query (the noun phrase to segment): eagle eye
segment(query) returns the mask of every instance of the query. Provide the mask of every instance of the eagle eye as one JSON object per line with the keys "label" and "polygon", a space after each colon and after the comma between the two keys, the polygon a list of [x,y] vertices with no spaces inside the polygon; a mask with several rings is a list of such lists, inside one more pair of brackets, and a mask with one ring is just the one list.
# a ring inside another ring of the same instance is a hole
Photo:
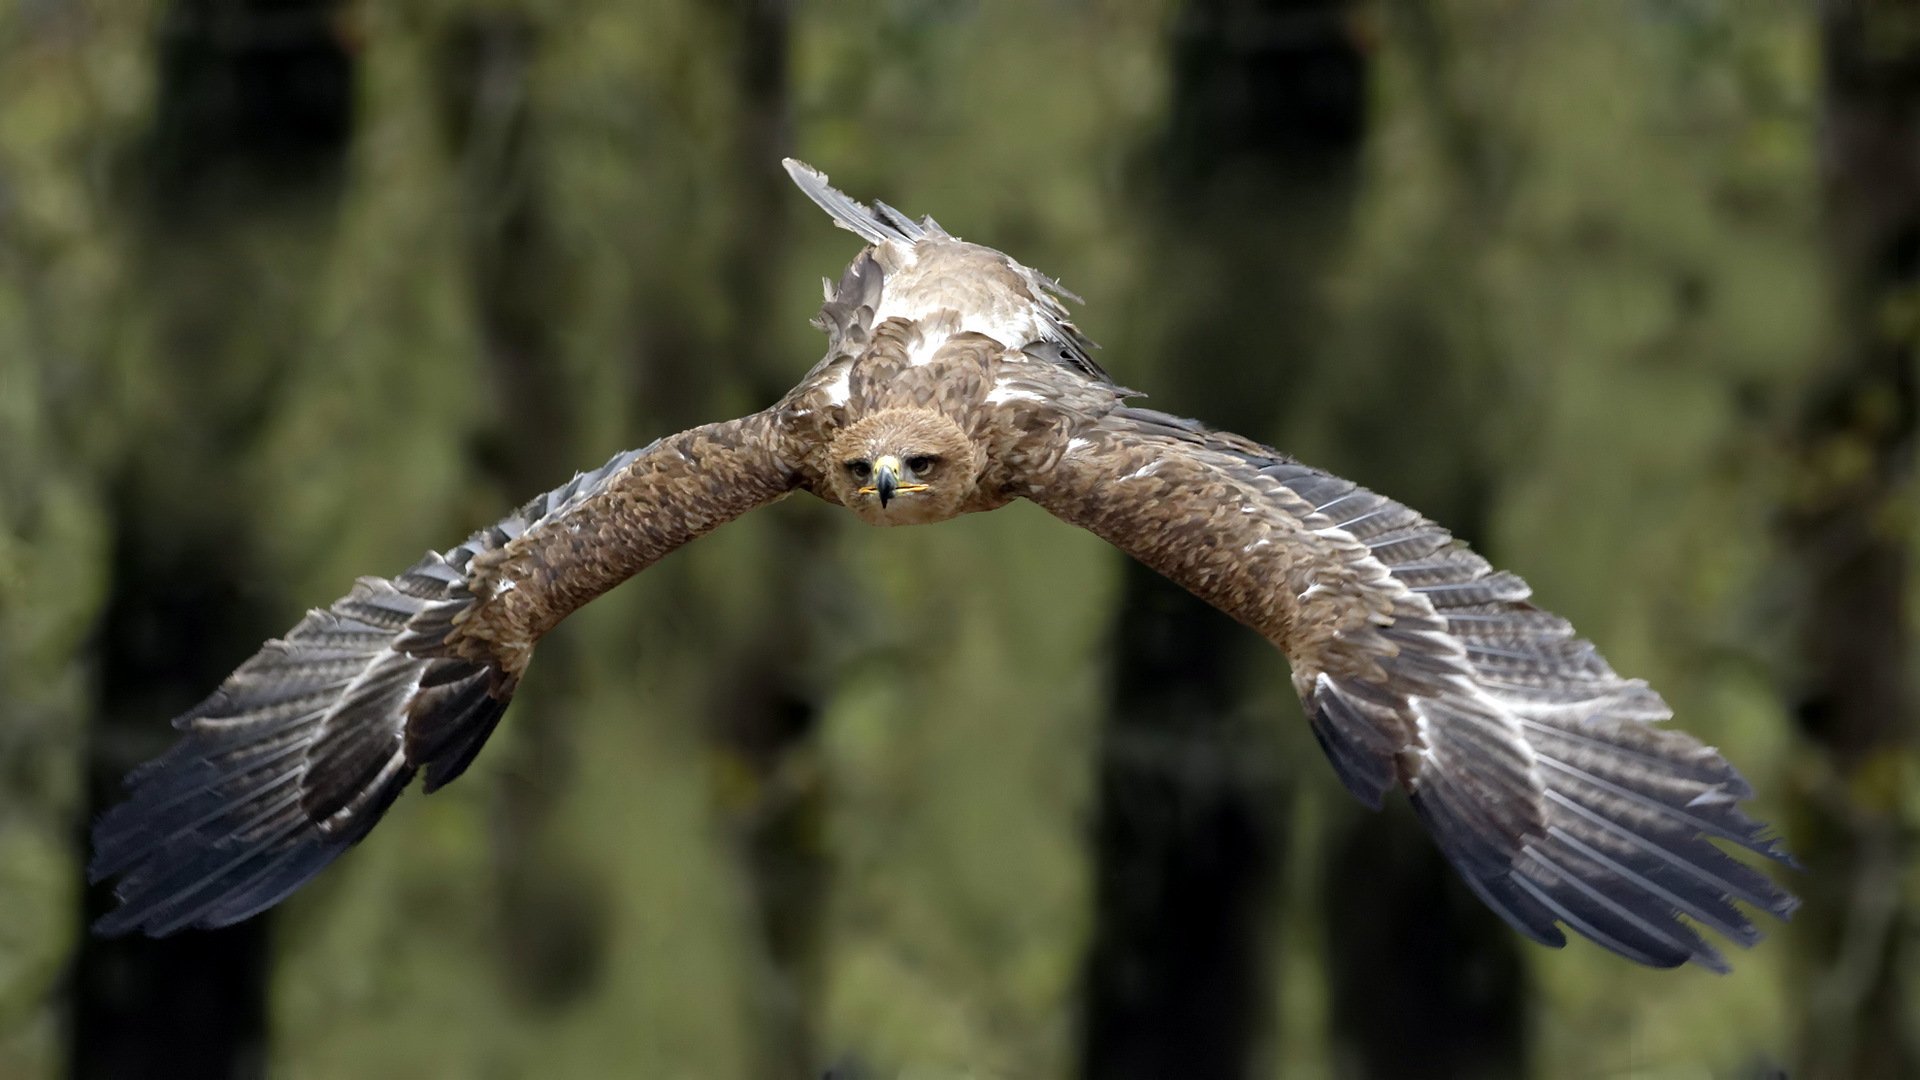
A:
{"label": "eagle eye", "polygon": [[906,467],[915,474],[923,474],[934,468],[939,461],[936,457],[929,455],[917,455],[907,459],[905,463]]}
{"label": "eagle eye", "polygon": [[846,467],[850,474],[857,480],[867,480],[873,472],[871,464],[864,460],[854,460],[846,463]]}

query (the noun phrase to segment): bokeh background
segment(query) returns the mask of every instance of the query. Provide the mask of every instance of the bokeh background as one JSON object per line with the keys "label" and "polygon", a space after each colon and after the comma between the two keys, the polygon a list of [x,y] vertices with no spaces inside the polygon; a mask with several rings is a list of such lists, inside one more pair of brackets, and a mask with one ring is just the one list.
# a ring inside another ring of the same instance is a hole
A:
{"label": "bokeh background", "polygon": [[[1916,342],[1920,342],[1920,3],[1915,0],[1147,0],[1110,6],[1060,0],[569,0],[16,0],[0,5],[0,1077],[821,1077],[1886,1077],[1920,1075],[1920,769],[1916,769]],[[127,768],[254,646],[365,573],[391,573],[625,446],[770,402],[818,357],[817,289],[858,247],[786,184],[787,155],[1064,278],[1112,373],[1163,408],[1252,434],[1422,508],[1513,570],[1743,767],[1806,867],[1789,878],[1807,906],[1725,976],[1642,970],[1582,942],[1551,952],[1515,937],[1457,884],[1402,806],[1368,815],[1342,793],[1302,723],[1281,660],[1250,634],[1032,507],[890,533],[803,499],[752,515],[670,559],[556,632],[476,770],[440,795],[403,798],[369,841],[268,917],[161,942],[88,939],[106,896],[83,885],[84,832]]]}

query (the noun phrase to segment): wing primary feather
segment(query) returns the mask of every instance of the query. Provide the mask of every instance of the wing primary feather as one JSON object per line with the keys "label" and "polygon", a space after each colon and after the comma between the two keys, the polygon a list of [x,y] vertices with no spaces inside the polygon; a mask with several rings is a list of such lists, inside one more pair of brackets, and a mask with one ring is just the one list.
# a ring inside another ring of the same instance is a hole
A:
{"label": "wing primary feather", "polygon": [[1665,968],[1677,967],[1689,958],[1685,954],[1676,958],[1653,954],[1620,938],[1547,892],[1528,877],[1516,875],[1512,880],[1533,899],[1552,912],[1557,919],[1584,936],[1617,954],[1647,966]]}
{"label": "wing primary feather", "polygon": [[1604,779],[1568,763],[1551,757],[1542,757],[1543,764],[1567,777],[1629,802],[1646,810],[1671,818],[1675,825],[1729,840],[1762,854],[1769,854],[1772,846],[1752,835],[1688,812],[1684,808],[1675,807],[1634,789]]}
{"label": "wing primary feather", "polygon": [[1744,947],[1750,947],[1762,937],[1756,927],[1738,916],[1738,912],[1722,902],[1711,904],[1703,903],[1697,898],[1684,896],[1660,883],[1634,867],[1581,840],[1557,824],[1548,830],[1551,836],[1577,853],[1673,908],[1682,911]]}
{"label": "wing primary feather", "polygon": [[429,795],[461,776],[471,764],[500,720],[508,702],[488,696],[480,700],[474,711],[460,727],[461,735],[448,743],[439,755],[428,764],[423,788]]}
{"label": "wing primary feather", "polygon": [[[1625,879],[1602,873],[1579,875],[1561,865],[1556,867],[1567,887],[1582,895],[1600,910],[1608,913],[1617,922],[1617,933],[1633,935],[1643,949],[1670,961],[1674,965],[1692,960],[1722,975],[1730,970],[1722,957],[1684,924],[1673,918],[1674,910],[1657,899],[1650,906],[1644,897],[1631,894],[1617,895],[1633,884]],[[1565,847],[1559,834],[1551,834],[1554,845]],[[1652,908],[1652,913],[1636,908],[1636,903],[1642,908]],[[1541,853],[1536,849],[1532,852],[1537,858]]]}
{"label": "wing primary feather", "polygon": [[[1727,788],[1737,799],[1749,798],[1754,794],[1749,783],[1732,767],[1702,746],[1704,761],[1688,761],[1671,752],[1660,754],[1600,738],[1598,734],[1567,726],[1551,725],[1522,714],[1521,723],[1536,741],[1567,744],[1595,755],[1604,755],[1623,760],[1648,771],[1707,786]],[[1617,716],[1612,710],[1610,704],[1606,715]]]}
{"label": "wing primary feather", "polygon": [[310,847],[292,846],[225,890],[218,899],[201,907],[192,919],[183,924],[216,927],[230,925],[273,905],[295,890],[329,861],[330,857],[324,850]]}
{"label": "wing primary feather", "polygon": [[1366,744],[1366,722],[1353,715],[1350,707],[1331,689],[1315,697],[1319,707],[1311,714],[1310,728],[1333,764],[1337,777],[1356,798],[1371,809],[1379,810],[1385,791],[1394,781],[1390,757],[1373,751]]}
{"label": "wing primary feather", "polygon": [[246,842],[235,854],[232,841],[206,847],[197,859],[180,861],[164,869],[146,883],[158,897],[140,911],[138,923],[132,923],[125,907],[103,917],[95,928],[110,934],[139,925],[157,935],[171,932],[191,922],[176,917],[186,902],[220,884],[228,874],[297,827],[296,819],[287,812],[297,807],[298,791],[291,791],[258,807],[237,823],[236,830],[255,827],[278,815],[284,815],[280,826]]}
{"label": "wing primary feather", "polygon": [[[1487,880],[1468,874],[1461,874],[1461,879],[1473,893],[1511,927],[1534,942],[1552,948],[1563,948],[1566,943],[1565,936],[1559,931],[1553,912],[1543,910],[1530,919],[1514,905],[1523,897],[1514,895],[1512,886],[1497,893]],[[1539,907],[1538,901],[1533,899],[1534,906]]]}

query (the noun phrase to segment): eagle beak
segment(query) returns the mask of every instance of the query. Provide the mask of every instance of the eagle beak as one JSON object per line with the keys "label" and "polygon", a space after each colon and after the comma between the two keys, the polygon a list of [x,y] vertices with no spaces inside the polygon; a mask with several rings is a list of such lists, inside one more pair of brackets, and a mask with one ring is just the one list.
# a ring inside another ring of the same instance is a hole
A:
{"label": "eagle beak", "polygon": [[903,470],[900,458],[887,454],[874,462],[874,483],[857,489],[859,494],[877,494],[883,510],[898,493],[927,491],[928,485],[922,483],[901,484],[900,480]]}

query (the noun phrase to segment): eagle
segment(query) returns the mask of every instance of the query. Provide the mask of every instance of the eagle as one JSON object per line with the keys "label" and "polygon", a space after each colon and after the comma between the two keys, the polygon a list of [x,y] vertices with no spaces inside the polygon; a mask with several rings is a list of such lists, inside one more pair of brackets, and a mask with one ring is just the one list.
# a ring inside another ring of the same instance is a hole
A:
{"label": "eagle", "polygon": [[1701,927],[1744,947],[1761,937],[1743,905],[1786,919],[1795,897],[1718,842],[1793,865],[1779,839],[1739,807],[1753,789],[1717,750],[1664,724],[1672,712],[1644,681],[1621,677],[1564,619],[1530,603],[1530,589],[1411,508],[1239,435],[1141,407],[1100,366],[1064,304],[1078,298],[1033,268],[875,200],[871,208],[839,192],[813,167],[784,162],[802,192],[866,244],[837,281],[824,281],[825,357],[770,409],[681,432],[618,455],[392,578],[368,577],[247,659],[207,699],[175,720],[177,744],[127,776],[128,797],[96,822],[90,878],[116,878],[117,907],[96,921],[97,932],[158,934],[235,923],[278,903],[365,836],[418,773],[429,793],[461,776],[499,722],[541,639],[575,610],[689,542],[750,511],[801,490],[879,526],[931,524],[1024,499],[1102,538],[1261,635],[1286,655],[1312,731],[1346,790],[1373,809],[1396,786],[1470,890],[1523,936],[1559,948],[1569,930],[1644,965],[1728,967]]}

